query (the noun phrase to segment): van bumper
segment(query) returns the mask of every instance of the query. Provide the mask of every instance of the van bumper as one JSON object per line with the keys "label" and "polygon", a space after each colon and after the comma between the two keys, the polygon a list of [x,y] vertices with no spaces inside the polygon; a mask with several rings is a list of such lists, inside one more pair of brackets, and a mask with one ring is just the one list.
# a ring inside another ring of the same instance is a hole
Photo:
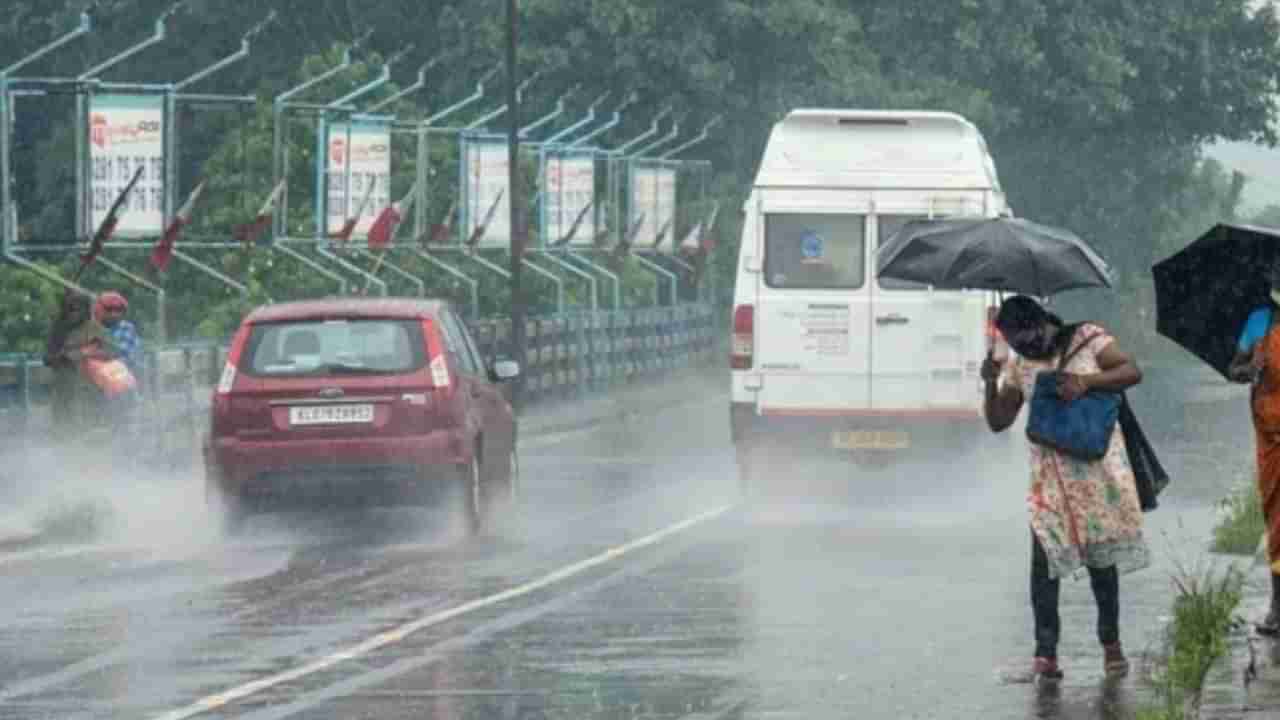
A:
{"label": "van bumper", "polygon": [[[980,411],[971,409],[901,410],[840,409],[784,410],[758,409],[754,403],[730,403],[731,440],[739,450],[762,446],[813,453],[848,455],[852,453],[908,454],[912,451],[966,446],[988,430]],[[849,438],[851,433],[883,440],[878,446],[853,450],[840,446],[839,437]]]}

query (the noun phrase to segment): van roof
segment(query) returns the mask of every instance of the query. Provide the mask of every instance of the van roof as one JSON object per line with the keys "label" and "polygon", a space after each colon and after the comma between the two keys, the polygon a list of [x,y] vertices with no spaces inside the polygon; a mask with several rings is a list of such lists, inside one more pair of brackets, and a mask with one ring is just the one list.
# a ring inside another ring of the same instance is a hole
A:
{"label": "van roof", "polygon": [[955,113],[928,111],[796,109],[774,125],[756,179],[757,187],[796,187],[970,189],[1001,191],[995,167],[982,135],[974,125]]}
{"label": "van roof", "polygon": [[349,318],[378,318],[411,319],[437,316],[446,305],[446,301],[415,298],[358,298],[343,297],[275,303],[262,306],[251,312],[247,319],[249,323]]}

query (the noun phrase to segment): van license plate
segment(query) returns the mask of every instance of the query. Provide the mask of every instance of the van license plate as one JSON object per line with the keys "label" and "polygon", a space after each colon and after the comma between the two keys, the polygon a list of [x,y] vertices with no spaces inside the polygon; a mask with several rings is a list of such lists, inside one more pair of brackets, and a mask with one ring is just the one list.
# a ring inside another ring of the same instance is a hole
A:
{"label": "van license plate", "polygon": [[910,445],[910,436],[908,432],[902,431],[836,431],[832,433],[831,438],[832,447],[837,449],[852,450],[868,449],[885,450],[895,450],[908,449]]}
{"label": "van license plate", "polygon": [[369,423],[374,420],[373,404],[346,404],[339,405],[294,406],[290,408],[290,425],[297,426],[335,424],[350,424]]}

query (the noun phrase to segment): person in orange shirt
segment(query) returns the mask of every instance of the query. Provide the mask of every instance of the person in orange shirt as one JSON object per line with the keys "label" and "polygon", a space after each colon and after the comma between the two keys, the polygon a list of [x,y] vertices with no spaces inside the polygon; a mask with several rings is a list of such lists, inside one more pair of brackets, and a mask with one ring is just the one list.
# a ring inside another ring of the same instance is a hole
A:
{"label": "person in orange shirt", "polygon": [[1267,530],[1267,553],[1271,569],[1272,587],[1270,611],[1256,629],[1263,634],[1280,637],[1280,329],[1275,321],[1276,308],[1280,301],[1280,261],[1266,270],[1271,290],[1271,300],[1253,310],[1247,320],[1237,345],[1237,352],[1229,369],[1229,377],[1236,382],[1252,384],[1251,407],[1255,434],[1258,490]]}

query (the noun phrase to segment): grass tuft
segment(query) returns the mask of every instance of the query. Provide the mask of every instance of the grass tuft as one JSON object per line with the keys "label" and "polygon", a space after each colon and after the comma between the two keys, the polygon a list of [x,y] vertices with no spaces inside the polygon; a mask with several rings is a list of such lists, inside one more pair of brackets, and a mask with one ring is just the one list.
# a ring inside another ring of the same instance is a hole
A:
{"label": "grass tuft", "polygon": [[1213,533],[1213,542],[1211,548],[1213,552],[1248,556],[1255,552],[1262,537],[1265,527],[1259,494],[1253,483],[1244,483],[1220,502],[1221,518]]}

